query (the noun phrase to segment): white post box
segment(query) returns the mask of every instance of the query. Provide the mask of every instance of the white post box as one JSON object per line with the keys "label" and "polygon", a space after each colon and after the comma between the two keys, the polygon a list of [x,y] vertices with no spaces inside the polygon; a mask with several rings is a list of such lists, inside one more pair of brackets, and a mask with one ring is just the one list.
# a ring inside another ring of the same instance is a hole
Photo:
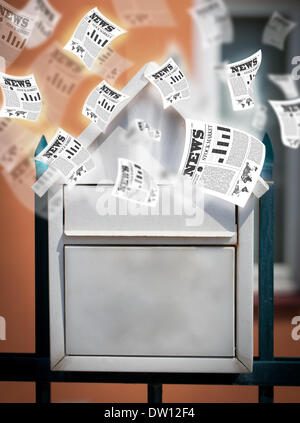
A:
{"label": "white post box", "polygon": [[[178,372],[209,372],[244,373],[252,371],[253,342],[253,198],[242,209],[208,195],[204,196],[202,215],[197,215],[185,210],[178,212],[174,187],[161,184],[159,203],[155,209],[133,207],[128,211],[124,202],[110,195],[117,171],[117,158],[123,157],[135,160],[146,169],[151,157],[156,157],[162,163],[178,168],[184,145],[184,120],[179,109],[163,110],[154,87],[148,85],[146,80],[140,75],[123,90],[133,96],[109,126],[105,134],[99,135],[93,145],[93,157],[96,164],[95,170],[84,176],[79,185],[69,188],[58,182],[50,189],[48,195],[49,217],[49,260],[51,368],[55,371]],[[130,123],[135,117],[150,122],[167,135],[160,143],[142,140],[140,144],[128,149],[122,138]]]}

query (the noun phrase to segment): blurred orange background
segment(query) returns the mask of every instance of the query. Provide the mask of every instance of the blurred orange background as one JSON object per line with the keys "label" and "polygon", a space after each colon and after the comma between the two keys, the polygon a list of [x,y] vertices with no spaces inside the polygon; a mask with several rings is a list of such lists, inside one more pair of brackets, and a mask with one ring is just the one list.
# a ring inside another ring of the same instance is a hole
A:
{"label": "blurred orange background", "polygon": [[[0,292],[0,315],[6,319],[7,329],[7,340],[0,342],[0,352],[35,352],[34,265],[34,234],[33,193],[31,211],[24,207],[14,195],[2,176],[0,176],[0,197],[2,201],[0,212],[0,230],[1,236],[0,257],[1,269]],[[161,63],[169,45],[174,42],[180,47],[192,73],[192,21],[186,10],[192,6],[192,0],[166,0],[176,20],[176,26],[169,28],[137,28],[131,29],[112,43],[118,53],[134,62],[133,66],[118,79],[115,86],[120,89],[139,69],[146,62],[153,60]],[[12,66],[7,69],[7,74],[18,75],[28,74],[30,65],[55,39],[63,46],[67,42],[83,15],[94,7],[98,7],[103,14],[121,26],[111,0],[49,0],[52,6],[61,13],[62,17],[52,37],[39,47],[31,50],[24,50]],[[147,385],[53,383],[51,389],[51,398],[53,402],[147,402]],[[258,402],[258,387],[164,385],[163,390],[163,400],[167,402]],[[293,316],[300,315],[300,308],[297,304],[291,305],[278,302],[275,309],[275,356],[300,356],[300,342],[293,341],[291,337],[291,320]],[[83,103],[91,90],[100,82],[101,78],[91,72],[71,98],[61,126],[76,137],[90,122],[81,113]],[[0,402],[35,402],[35,384],[31,383],[0,382]],[[300,388],[275,387],[275,401],[300,402]],[[37,123],[21,123],[40,135],[50,127],[43,115]],[[6,0],[16,8],[22,8],[27,4],[26,0]],[[255,355],[258,351],[257,332],[257,315],[255,321]]]}

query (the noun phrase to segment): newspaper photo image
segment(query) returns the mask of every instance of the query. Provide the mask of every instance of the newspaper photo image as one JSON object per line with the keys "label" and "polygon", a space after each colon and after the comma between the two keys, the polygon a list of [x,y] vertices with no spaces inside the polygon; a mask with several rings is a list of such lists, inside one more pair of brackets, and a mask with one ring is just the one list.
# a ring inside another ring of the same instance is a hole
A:
{"label": "newspaper photo image", "polygon": [[136,163],[124,158],[118,158],[118,172],[116,182],[113,188],[112,195],[130,201],[138,203],[142,205],[153,207],[156,205],[159,195],[159,188],[149,173]]}
{"label": "newspaper photo image", "polygon": [[99,127],[103,132],[110,122],[113,116],[113,114],[117,106],[125,100],[130,97],[113,87],[105,81],[101,81],[101,82],[89,95],[83,107],[82,113]]}
{"label": "newspaper photo image", "polygon": [[25,12],[36,17],[33,29],[30,37],[25,47],[29,49],[35,48],[39,46],[50,38],[61,18],[61,14],[50,4],[48,0],[30,0],[22,11]]}
{"label": "newspaper photo image", "polygon": [[85,173],[94,167],[93,163],[91,160],[91,156],[87,149],[80,144],[79,141],[62,129],[60,128],[45,149],[42,150],[35,158],[35,160],[43,162],[57,171],[65,178],[66,183],[76,183],[79,178]]}
{"label": "newspaper photo image", "polygon": [[204,48],[208,48],[223,43],[231,43],[233,40],[233,27],[232,20],[225,3],[223,0],[201,0],[195,7],[189,10],[189,12],[199,27],[201,32],[201,41]]}
{"label": "newspaper photo image", "polygon": [[42,100],[40,91],[35,80],[34,75],[18,76],[14,76],[3,73],[0,73],[0,84],[4,98],[3,105],[0,111],[0,116],[3,117],[16,118],[35,121],[38,120],[42,107]]}
{"label": "newspaper photo image", "polygon": [[33,30],[36,16],[35,14],[29,14],[24,11],[15,8],[3,0],[0,0],[0,54],[5,58],[7,66],[10,66],[17,58],[24,49],[30,37]]}
{"label": "newspaper photo image", "polygon": [[248,200],[257,182],[261,172],[265,156],[265,146],[261,141],[247,133],[227,126],[187,119],[186,122],[186,135],[184,151],[179,169],[179,174],[188,178],[192,183],[199,184],[204,191],[219,198],[223,199],[239,206],[244,207]]}
{"label": "newspaper photo image", "polygon": [[186,78],[183,73],[179,67],[171,57],[165,63],[152,74],[145,74],[145,76],[159,91],[161,95],[163,101],[163,105],[164,109],[177,102],[190,98],[190,89]]}
{"label": "newspaper photo image", "polygon": [[276,85],[277,85],[284,95],[286,99],[293,99],[299,97],[299,93],[297,85],[294,79],[293,78],[292,74],[268,74],[268,78]]}
{"label": "newspaper photo image", "polygon": [[253,83],[261,63],[262,58],[261,49],[252,55],[242,60],[232,63],[226,64],[227,78],[227,83],[231,97],[232,105],[234,111],[248,110],[254,107],[254,94]]}
{"label": "newspaper photo image", "polygon": [[74,33],[64,48],[79,57],[88,69],[92,69],[93,66],[97,57],[103,48],[107,47],[111,41],[112,41],[117,37],[127,32],[100,13],[100,11],[96,8],[94,8],[85,15],[76,28]]}
{"label": "newspaper photo image", "polygon": [[263,33],[262,39],[262,43],[276,48],[280,50],[284,50],[284,45],[286,38],[290,32],[294,29],[297,24],[294,22],[284,17],[279,13],[275,11],[270,18],[265,27]]}
{"label": "newspaper photo image", "polygon": [[287,100],[281,101],[269,100],[269,102],[277,116],[279,122],[280,128],[281,138],[283,145],[295,149],[299,147],[300,143],[300,98],[292,100]]}
{"label": "newspaper photo image", "polygon": [[166,0],[112,0],[117,14],[122,22],[127,28],[144,27],[170,27],[175,26],[175,21]]}
{"label": "newspaper photo image", "polygon": [[128,59],[122,56],[113,49],[113,48],[109,46],[103,50],[97,58],[92,68],[92,71],[99,75],[106,81],[111,84],[114,84],[121,74],[131,67],[134,63]]}
{"label": "newspaper photo image", "polygon": [[75,91],[87,75],[88,72],[85,66],[74,57],[69,55],[57,42],[53,42],[33,63],[31,69],[34,73],[40,87],[43,93],[44,105],[47,117],[51,123],[55,123],[59,126],[65,112],[68,102]]}

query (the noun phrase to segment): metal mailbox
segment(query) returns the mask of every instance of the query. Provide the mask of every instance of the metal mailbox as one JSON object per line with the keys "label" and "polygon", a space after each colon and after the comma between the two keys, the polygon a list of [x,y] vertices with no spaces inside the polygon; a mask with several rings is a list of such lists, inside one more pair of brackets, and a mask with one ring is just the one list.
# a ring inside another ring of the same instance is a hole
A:
{"label": "metal mailbox", "polygon": [[[106,133],[98,136],[92,147],[96,168],[82,179],[79,185],[69,188],[58,182],[48,192],[49,221],[49,260],[51,369],[57,371],[180,372],[248,373],[252,371],[253,343],[253,202],[252,197],[244,208],[239,208],[208,195],[204,195],[201,216],[186,210],[179,213],[175,206],[175,190],[166,183],[160,183],[160,200],[155,210],[135,207],[125,212],[124,200],[117,200],[110,195],[117,170],[117,160],[119,156],[135,160],[146,169],[153,157],[154,167],[150,170],[157,175],[161,174],[160,164],[178,167],[184,144],[184,121],[181,110],[175,109],[163,111],[154,91],[139,73],[123,90],[133,97],[123,108],[110,125]],[[154,124],[166,134],[160,145],[138,145],[128,148],[123,136],[133,118],[141,118]]]}

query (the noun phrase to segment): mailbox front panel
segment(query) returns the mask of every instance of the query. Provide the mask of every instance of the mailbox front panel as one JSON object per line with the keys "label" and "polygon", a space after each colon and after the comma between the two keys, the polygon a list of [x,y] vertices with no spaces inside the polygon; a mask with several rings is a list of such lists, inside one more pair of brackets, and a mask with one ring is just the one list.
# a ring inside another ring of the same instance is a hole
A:
{"label": "mailbox front panel", "polygon": [[95,356],[181,356],[206,357],[233,357],[235,353],[234,345],[235,333],[235,247],[203,247],[109,246],[65,246],[64,252],[65,264],[65,321],[66,355]]}

